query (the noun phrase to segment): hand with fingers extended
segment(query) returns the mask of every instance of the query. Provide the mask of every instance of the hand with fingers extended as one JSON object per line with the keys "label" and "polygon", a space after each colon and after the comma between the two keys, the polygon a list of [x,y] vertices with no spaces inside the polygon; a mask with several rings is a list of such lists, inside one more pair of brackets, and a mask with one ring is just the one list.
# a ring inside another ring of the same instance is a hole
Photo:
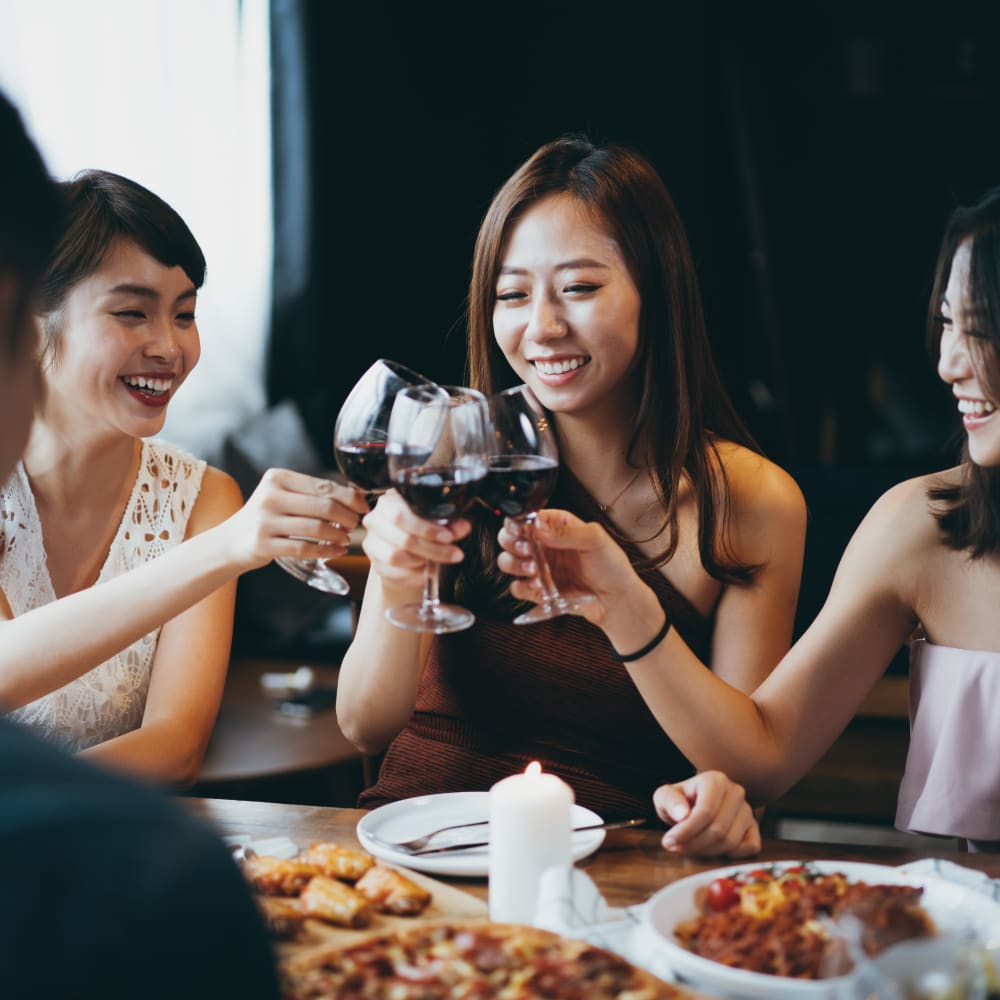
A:
{"label": "hand with fingers extended", "polygon": [[597,598],[580,613],[589,620],[600,626],[611,607],[632,587],[646,587],[636,573],[625,552],[600,524],[583,520],[564,510],[545,509],[538,512],[534,543],[526,536],[524,527],[512,519],[505,520],[497,538],[502,550],[498,558],[499,569],[516,578],[511,586],[511,594],[518,599],[537,603],[543,599],[538,562],[534,549],[535,544],[544,549],[556,586],[564,594],[591,593]]}
{"label": "hand with fingers extended", "polygon": [[330,558],[347,552],[350,533],[369,509],[363,492],[354,487],[284,469],[272,468],[265,472],[257,487],[242,508],[219,526],[231,534],[235,561],[245,569],[257,568],[280,556],[295,558]]}
{"label": "hand with fingers extended", "polygon": [[381,578],[383,589],[391,603],[399,603],[418,598],[422,591],[425,577],[425,567],[428,562],[447,565],[461,562],[465,555],[457,544],[471,532],[471,523],[463,518],[456,518],[445,524],[416,515],[395,490],[390,490],[380,498],[374,509],[364,518],[365,536],[363,547],[374,571]]}
{"label": "hand with fingers extended", "polygon": [[696,856],[725,856],[738,858],[756,855],[761,850],[761,833],[752,809],[745,796],[744,789],[719,771],[704,771],[680,783],[662,785],[654,791],[653,800],[657,813],[670,827],[661,840],[665,850],[675,853]]}

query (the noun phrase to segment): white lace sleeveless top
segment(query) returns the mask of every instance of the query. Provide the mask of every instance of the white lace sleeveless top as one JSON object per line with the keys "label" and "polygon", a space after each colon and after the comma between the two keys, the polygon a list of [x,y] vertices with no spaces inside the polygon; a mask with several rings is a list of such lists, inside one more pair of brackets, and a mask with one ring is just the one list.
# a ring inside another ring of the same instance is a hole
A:
{"label": "white lace sleeveless top", "polygon": [[[42,736],[73,753],[135,729],[141,726],[159,632],[159,627],[130,646],[72,682],[8,714],[8,718],[35,729]],[[95,586],[153,559],[183,540],[190,513],[198,496],[206,463],[163,441],[143,441],[138,477]],[[26,472],[20,463],[0,491],[0,585],[16,616],[56,600],[44,550],[41,524]]]}

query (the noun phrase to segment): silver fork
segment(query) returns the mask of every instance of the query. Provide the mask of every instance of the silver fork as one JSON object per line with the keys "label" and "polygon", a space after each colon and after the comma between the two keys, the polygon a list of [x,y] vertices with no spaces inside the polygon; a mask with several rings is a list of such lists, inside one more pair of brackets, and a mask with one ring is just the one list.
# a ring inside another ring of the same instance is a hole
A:
{"label": "silver fork", "polygon": [[[418,854],[437,853],[466,848],[487,846],[487,842],[449,844],[438,848],[428,848],[430,841],[440,833],[457,829],[487,826],[489,821],[484,820],[440,828],[420,837],[401,842],[391,842],[374,835],[373,838],[385,846],[401,853],[410,854]],[[599,829],[612,830],[640,826],[646,822],[644,816],[625,820],[603,822],[574,828],[573,832],[589,831]]]}
{"label": "silver fork", "polygon": [[404,853],[412,853],[420,850],[427,846],[433,838],[442,833],[454,830],[488,825],[488,820],[483,820],[446,826],[434,830],[422,836],[401,842],[391,842],[373,834],[373,838],[385,846]]}

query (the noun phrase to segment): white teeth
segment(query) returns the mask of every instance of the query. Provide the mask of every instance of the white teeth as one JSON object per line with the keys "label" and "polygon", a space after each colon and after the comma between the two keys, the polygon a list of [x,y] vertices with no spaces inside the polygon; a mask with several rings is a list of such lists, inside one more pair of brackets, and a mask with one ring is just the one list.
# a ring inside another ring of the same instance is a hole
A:
{"label": "white teeth", "polygon": [[587,363],[589,359],[581,358],[554,362],[548,362],[537,359],[534,362],[535,366],[544,374],[551,375],[556,375],[577,369]]}
{"label": "white teeth", "polygon": [[142,389],[146,389],[154,393],[160,394],[170,390],[173,383],[173,379],[153,378],[149,378],[141,376],[123,376],[122,379],[125,384],[133,388]]}
{"label": "white teeth", "polygon": [[988,415],[993,413],[996,408],[991,402],[984,400],[980,400],[958,399],[958,409],[960,413],[978,416]]}

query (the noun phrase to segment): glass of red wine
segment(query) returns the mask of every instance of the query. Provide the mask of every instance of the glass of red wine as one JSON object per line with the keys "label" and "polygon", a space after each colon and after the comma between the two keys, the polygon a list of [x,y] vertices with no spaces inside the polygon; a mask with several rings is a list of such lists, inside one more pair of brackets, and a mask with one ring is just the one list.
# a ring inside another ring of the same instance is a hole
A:
{"label": "glass of red wine", "polygon": [[489,397],[488,404],[492,434],[488,473],[479,496],[496,514],[512,518],[521,525],[523,538],[531,545],[543,594],[543,602],[514,619],[515,625],[531,624],[567,614],[579,614],[596,599],[590,594],[562,595],[555,586],[549,565],[535,537],[534,528],[538,510],[545,506],[556,484],[559,463],[558,444],[549,416],[527,385],[521,385]]}
{"label": "glass of red wine", "polygon": [[[396,397],[389,424],[388,443],[388,469],[391,482],[415,514],[443,524],[466,513],[475,502],[486,473],[490,446],[486,398],[481,393],[465,387],[416,386],[401,390]],[[426,570],[422,602],[388,609],[385,616],[394,625],[417,632],[448,633],[466,629],[474,623],[475,617],[470,611],[455,605],[442,603],[439,596],[439,566],[428,562]]]}
{"label": "glass of red wine", "polygon": [[[386,446],[389,418],[395,397],[401,388],[418,385],[432,385],[430,380],[398,363],[387,359],[379,359],[371,365],[352,388],[339,411],[334,432],[334,452],[339,470],[348,482],[367,493],[370,502],[390,487],[386,457]],[[349,583],[323,559],[296,559],[281,557],[275,560],[285,570],[316,589],[341,595],[349,593]]]}

